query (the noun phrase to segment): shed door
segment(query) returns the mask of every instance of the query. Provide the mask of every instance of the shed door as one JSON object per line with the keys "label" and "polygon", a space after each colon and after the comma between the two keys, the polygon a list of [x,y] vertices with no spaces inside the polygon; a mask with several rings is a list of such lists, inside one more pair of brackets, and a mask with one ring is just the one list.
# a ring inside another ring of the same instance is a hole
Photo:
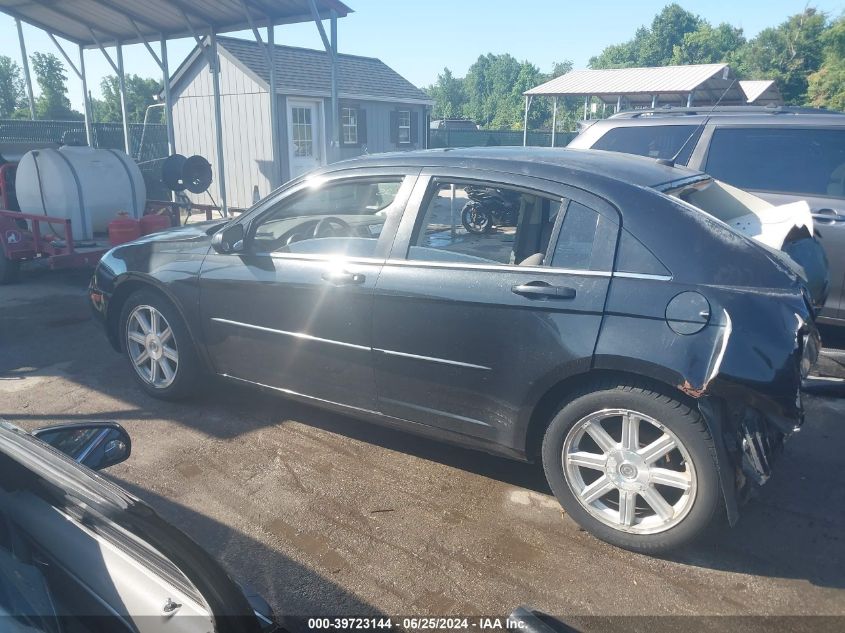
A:
{"label": "shed door", "polygon": [[312,169],[324,164],[324,153],[320,104],[316,101],[288,100],[288,129],[290,176],[294,178]]}

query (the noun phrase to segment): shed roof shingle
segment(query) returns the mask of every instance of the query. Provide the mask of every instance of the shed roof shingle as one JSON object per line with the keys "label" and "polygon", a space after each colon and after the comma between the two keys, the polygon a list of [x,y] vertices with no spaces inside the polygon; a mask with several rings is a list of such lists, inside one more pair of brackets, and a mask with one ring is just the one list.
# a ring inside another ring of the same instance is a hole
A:
{"label": "shed roof shingle", "polygon": [[[379,59],[345,54],[338,54],[338,92],[340,97],[363,97],[377,99],[417,101],[431,102],[430,97]],[[316,96],[329,94],[331,87],[331,67],[329,57],[326,51],[275,45],[274,52],[277,92],[281,94],[306,94]],[[218,46],[226,50],[267,85],[269,85],[269,69],[262,45],[254,41],[218,36]]]}

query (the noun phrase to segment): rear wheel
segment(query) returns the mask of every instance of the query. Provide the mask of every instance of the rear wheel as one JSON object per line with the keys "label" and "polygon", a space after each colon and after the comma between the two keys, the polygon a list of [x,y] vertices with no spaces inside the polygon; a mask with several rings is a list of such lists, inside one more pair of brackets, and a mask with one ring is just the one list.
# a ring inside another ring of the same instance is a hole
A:
{"label": "rear wheel", "polygon": [[677,547],[701,534],[709,525],[718,507],[720,492],[714,445],[706,424],[698,412],[662,390],[614,381],[578,395],[562,408],[548,427],[542,446],[543,466],[552,490],[568,514],[580,525],[598,538],[627,549],[648,553],[657,553]]}
{"label": "rear wheel", "polygon": [[476,204],[467,204],[462,211],[462,224],[467,231],[474,234],[483,234],[492,231],[493,227],[492,215],[487,211]]}
{"label": "rear wheel", "polygon": [[146,392],[158,398],[171,400],[185,397],[194,393],[199,377],[199,361],[187,328],[175,307],[164,297],[154,291],[142,290],[131,295],[124,305],[121,316],[122,343],[134,376]]}

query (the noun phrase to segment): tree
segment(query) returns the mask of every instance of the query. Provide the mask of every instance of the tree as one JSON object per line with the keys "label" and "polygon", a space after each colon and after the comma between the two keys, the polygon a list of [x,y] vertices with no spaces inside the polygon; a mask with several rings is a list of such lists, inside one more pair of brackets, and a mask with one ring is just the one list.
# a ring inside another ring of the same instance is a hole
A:
{"label": "tree", "polygon": [[67,77],[64,65],[55,55],[35,52],[31,57],[33,71],[36,77],[41,93],[36,101],[36,116],[40,119],[63,120],[77,120],[84,118],[82,114],[72,109],[67,94]]}
{"label": "tree", "polygon": [[832,23],[822,37],[823,53],[823,62],[819,70],[808,77],[808,96],[810,104],[817,107],[824,107],[839,111],[845,111],[845,17],[841,17]]}
{"label": "tree", "polygon": [[616,68],[666,65],[672,63],[676,46],[682,46],[686,35],[697,30],[706,23],[702,18],[673,3],[667,6],[654,18],[650,27],[642,26],[637,30],[633,39],[625,43],[608,46],[597,56],[591,58],[589,64],[591,68]]}
{"label": "tree", "polygon": [[21,70],[17,63],[7,56],[0,56],[0,118],[7,118],[11,117],[24,100],[24,90],[23,81],[21,77]]}
{"label": "tree", "polygon": [[736,51],[746,44],[742,29],[723,23],[714,28],[708,23],[703,23],[694,31],[685,34],[682,43],[674,46],[672,64],[709,64],[725,62]]}
{"label": "tree", "polygon": [[[155,102],[154,96],[160,92],[161,86],[156,80],[141,77],[135,74],[127,74],[125,78],[127,117],[130,122],[143,122],[147,108]],[[122,122],[122,116],[119,85],[117,75],[110,75],[103,78],[100,84],[103,100],[94,100],[92,105],[95,120],[105,122]],[[157,108],[150,113],[149,123],[159,123],[163,121],[161,109]]]}
{"label": "tree", "polygon": [[808,77],[820,68],[823,58],[823,36],[826,26],[826,21],[823,14],[812,8],[808,8],[802,13],[793,16],[777,27],[767,28],[731,57],[731,62],[738,75],[752,79],[776,79],[785,102],[789,104],[805,104],[808,99]]}
{"label": "tree", "polygon": [[444,68],[443,72],[437,76],[437,83],[427,88],[427,92],[435,102],[431,118],[438,119],[460,118],[463,114],[463,110],[466,100],[466,96],[463,79],[455,78],[449,68]]}

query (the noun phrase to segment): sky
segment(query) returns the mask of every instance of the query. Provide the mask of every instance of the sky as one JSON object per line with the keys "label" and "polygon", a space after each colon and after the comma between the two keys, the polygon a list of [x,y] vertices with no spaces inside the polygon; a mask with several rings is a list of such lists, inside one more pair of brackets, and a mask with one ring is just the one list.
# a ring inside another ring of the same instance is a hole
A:
{"label": "sky", "polygon": [[[590,57],[599,53],[605,46],[630,39],[638,27],[648,23],[670,0],[600,0],[600,8],[593,2],[575,2],[564,0],[388,0],[344,0],[355,12],[338,22],[339,52],[379,58],[417,86],[423,87],[432,84],[445,66],[461,77],[480,55],[488,53],[510,53],[518,59],[531,61],[544,72],[549,72],[555,62],[571,59],[575,68],[585,68]],[[678,4],[713,23],[727,22],[743,28],[746,37],[752,37],[767,27],[777,25],[793,14],[801,12],[808,3],[804,0],[678,0]],[[315,24],[277,26],[275,34],[277,44],[323,48]],[[160,71],[142,44],[124,47],[125,72],[160,79]],[[95,97],[100,96],[100,79],[114,73],[98,49],[85,52],[89,88]],[[21,57],[14,20],[0,13],[0,53],[20,63]],[[23,27],[29,56],[36,51],[61,55],[44,32],[24,23]],[[171,73],[193,48],[194,39],[181,39],[167,44]],[[845,10],[845,0],[813,0],[808,4],[832,16],[840,16]],[[75,109],[82,111],[82,89],[76,76],[69,70],[69,96]],[[69,44],[65,47],[75,63],[78,57],[77,46]],[[252,33],[247,31],[233,35],[252,39]]]}

